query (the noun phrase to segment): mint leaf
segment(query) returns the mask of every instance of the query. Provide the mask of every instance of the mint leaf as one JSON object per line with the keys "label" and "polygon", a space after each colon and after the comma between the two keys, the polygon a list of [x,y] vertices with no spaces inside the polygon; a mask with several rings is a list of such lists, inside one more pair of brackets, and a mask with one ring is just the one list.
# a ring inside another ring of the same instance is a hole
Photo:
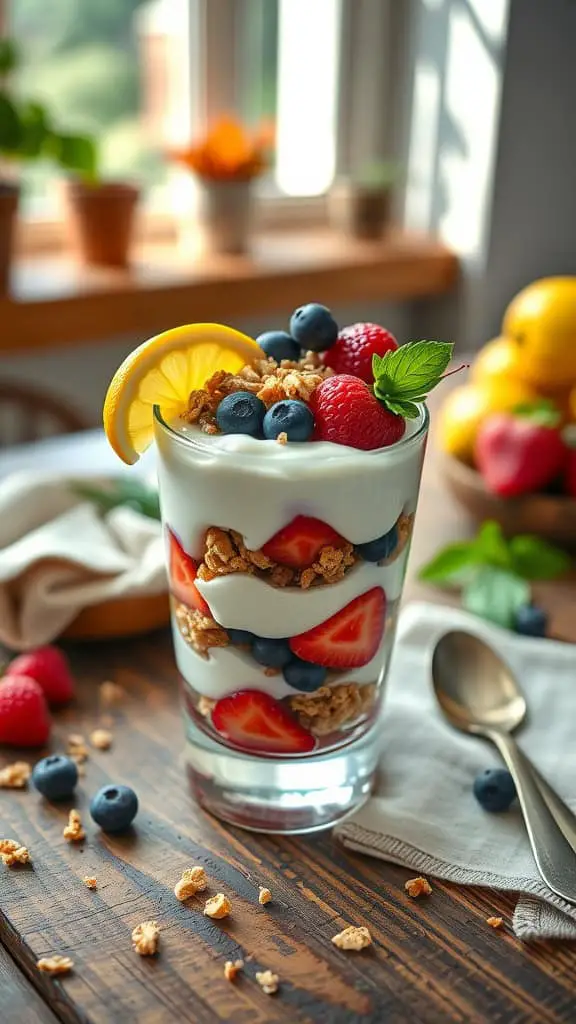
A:
{"label": "mint leaf", "polygon": [[500,626],[509,629],[513,627],[515,615],[519,608],[530,602],[530,589],[528,583],[515,574],[499,569],[484,567],[471,578],[462,591],[462,603],[466,610]]}
{"label": "mint leaf", "polygon": [[406,344],[393,351],[389,351],[381,358],[377,372],[377,383],[381,389],[391,393],[403,393],[409,389],[414,393],[426,393],[437,383],[449,364],[453,350],[453,345],[449,343],[423,340]]}
{"label": "mint leaf", "polygon": [[508,544],[502,532],[501,526],[495,521],[488,520],[481,524],[477,536],[477,541],[482,563],[493,567],[512,570],[513,566]]}
{"label": "mint leaf", "polygon": [[560,411],[553,401],[544,397],[535,401],[520,403],[513,407],[512,414],[525,418],[538,425],[548,427],[554,427],[559,424],[561,417]]}
{"label": "mint leaf", "polygon": [[[386,408],[391,412],[401,416],[406,419],[416,419],[420,414],[420,409],[418,405],[410,401],[404,401],[400,399],[386,398],[385,400]],[[379,397],[376,391],[375,390],[376,397]],[[420,401],[424,401],[423,397]]]}
{"label": "mint leaf", "polygon": [[570,558],[564,552],[536,536],[528,535],[519,535],[511,539],[509,545],[512,567],[515,573],[524,578],[530,580],[552,579],[563,574],[569,569],[571,562]]}
{"label": "mint leaf", "polygon": [[449,545],[443,549],[429,562],[422,567],[419,572],[419,579],[431,583],[452,583],[458,586],[465,571],[478,566],[478,549],[475,541],[461,542]]}

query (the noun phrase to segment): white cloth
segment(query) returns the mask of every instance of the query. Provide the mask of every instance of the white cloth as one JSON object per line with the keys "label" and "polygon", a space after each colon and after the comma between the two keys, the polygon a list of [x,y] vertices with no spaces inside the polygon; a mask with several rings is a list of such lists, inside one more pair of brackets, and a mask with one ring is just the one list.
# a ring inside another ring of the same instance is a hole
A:
{"label": "white cloth", "polygon": [[160,523],[121,505],[102,517],[94,505],[75,496],[68,477],[24,471],[8,477],[0,483],[0,642],[13,649],[22,650],[51,641],[69,625],[83,608],[111,599],[138,594],[159,594],[167,589],[164,548]]}
{"label": "white cloth", "polygon": [[552,893],[539,878],[518,806],[503,814],[490,814],[481,808],[472,794],[473,780],[480,770],[501,765],[498,754],[489,742],[459,733],[444,721],[436,704],[430,680],[431,651],[437,638],[449,629],[464,629],[485,638],[504,658],[516,674],[529,706],[529,720],[518,732],[519,743],[562,797],[576,808],[576,645],[519,637],[458,610],[426,604],[410,604],[401,612],[382,720],[383,749],[376,792],[360,810],[336,829],[339,839],[352,849],[409,867],[417,874],[440,877],[460,885],[477,885],[520,892],[513,920],[514,932],[522,939],[555,937],[576,938],[576,909]]}

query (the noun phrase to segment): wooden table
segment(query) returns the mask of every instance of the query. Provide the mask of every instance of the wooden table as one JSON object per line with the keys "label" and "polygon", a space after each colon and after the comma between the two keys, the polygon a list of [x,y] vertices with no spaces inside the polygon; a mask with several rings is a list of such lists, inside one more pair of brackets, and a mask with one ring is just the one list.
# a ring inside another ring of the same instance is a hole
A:
{"label": "wooden table", "polygon": [[[576,953],[570,944],[519,943],[509,930],[515,896],[435,882],[431,898],[412,902],[402,890],[408,871],[346,851],[327,833],[309,837],[276,838],[252,834],[225,826],[197,809],[187,790],[179,754],[181,730],[177,700],[177,674],[167,633],[128,642],[69,649],[80,684],[78,704],[57,716],[56,736],[62,741],[71,731],[87,734],[97,721],[97,684],[113,678],[129,691],[125,703],[115,712],[114,745],[110,752],[91,752],[75,803],[85,816],[89,840],[77,847],[64,842],[61,835],[68,808],[41,803],[34,792],[0,792],[1,831],[13,834],[32,851],[33,867],[0,872],[0,929],[5,949],[0,957],[0,1021],[46,1024],[57,1020],[95,1024],[211,1024],[222,1020],[235,1024],[317,1024],[457,1024],[498,1021],[502,1024],[571,1024],[576,1018],[574,983]],[[432,448],[429,452],[411,559],[407,598],[439,596],[414,584],[414,569],[443,542],[464,534],[470,526],[442,489]],[[98,832],[87,815],[88,795],[107,781],[134,783],[142,801],[135,831],[113,839]],[[233,916],[218,923],[201,915],[202,899],[180,905],[171,891],[182,870],[193,863],[203,864],[210,878],[210,892],[227,892],[233,903]],[[375,946],[359,954],[339,952],[330,938],[347,923],[370,924]],[[132,927],[149,918],[162,923],[160,956],[140,959],[131,949]],[[61,981],[44,977],[34,968],[37,957],[55,951],[73,956],[76,970]],[[575,601],[573,587],[548,586],[541,593],[560,622],[565,601]],[[281,977],[281,990],[273,997],[263,994],[254,980],[255,971],[269,968]],[[234,986],[223,978],[223,963],[239,957],[246,961],[245,972]],[[257,903],[258,884],[270,887],[274,901],[265,908]],[[484,923],[489,915],[502,915],[505,928],[496,932]],[[93,873],[98,879],[98,891],[90,892],[80,879]]]}

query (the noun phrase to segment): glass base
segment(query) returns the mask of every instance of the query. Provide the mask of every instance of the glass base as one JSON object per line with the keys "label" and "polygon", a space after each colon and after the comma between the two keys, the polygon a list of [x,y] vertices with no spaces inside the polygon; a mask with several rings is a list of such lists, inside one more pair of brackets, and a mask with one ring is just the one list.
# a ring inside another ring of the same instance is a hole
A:
{"label": "glass base", "polygon": [[378,741],[379,729],[378,723],[363,736],[338,750],[306,758],[281,759],[259,758],[231,750],[213,741],[186,715],[187,746],[186,753],[188,774],[194,796],[206,810],[231,824],[257,832],[292,834],[307,833],[331,827],[357,809],[366,801],[371,791],[380,750]]}

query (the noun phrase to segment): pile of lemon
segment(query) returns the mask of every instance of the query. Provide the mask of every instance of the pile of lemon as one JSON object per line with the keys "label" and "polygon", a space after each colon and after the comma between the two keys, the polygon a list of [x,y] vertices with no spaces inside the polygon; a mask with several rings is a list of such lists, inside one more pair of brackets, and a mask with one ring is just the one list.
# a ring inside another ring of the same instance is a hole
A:
{"label": "pile of lemon", "polygon": [[442,408],[438,425],[439,442],[444,451],[472,465],[476,435],[483,420],[492,413],[511,411],[518,405],[545,397],[553,400],[561,410],[564,422],[576,421],[576,277],[553,277],[536,281],[520,292],[506,310],[500,335],[490,341],[480,350],[471,367],[469,382],[454,389],[447,397]]}

